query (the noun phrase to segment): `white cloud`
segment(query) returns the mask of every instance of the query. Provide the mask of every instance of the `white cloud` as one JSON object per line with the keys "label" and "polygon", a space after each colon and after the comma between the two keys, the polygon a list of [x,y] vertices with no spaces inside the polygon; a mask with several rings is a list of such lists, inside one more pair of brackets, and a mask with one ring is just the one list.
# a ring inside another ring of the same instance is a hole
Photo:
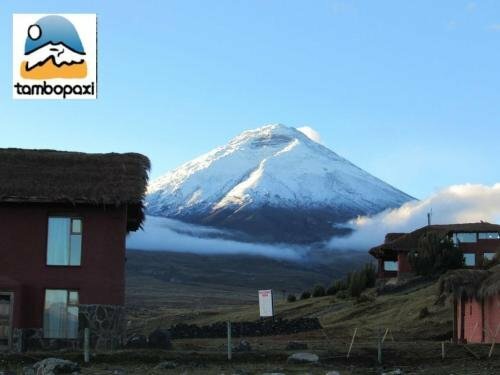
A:
{"label": "white cloud", "polygon": [[301,259],[303,255],[307,252],[306,248],[298,246],[280,245],[273,245],[242,242],[232,239],[233,235],[230,231],[225,231],[214,228],[190,224],[171,219],[149,216],[147,216],[144,225],[144,230],[140,230],[132,233],[127,237],[127,248],[131,249],[184,252],[203,254],[237,254],[241,253],[253,255],[257,255],[285,259]]}
{"label": "white cloud", "polygon": [[500,23],[495,23],[497,24],[493,24],[488,27],[488,30],[495,32],[500,32]]}
{"label": "white cloud", "polygon": [[312,128],[308,126],[303,126],[305,127],[300,127],[296,129],[298,130],[304,134],[309,138],[314,141],[321,144],[321,137],[319,133],[315,130]]}
{"label": "white cloud", "polygon": [[473,2],[469,2],[466,6],[466,10],[469,12],[475,12],[477,9],[477,4],[474,0]]}
{"label": "white cloud", "polygon": [[491,186],[468,184],[450,186],[423,200],[410,202],[405,204],[399,208],[385,211],[372,217],[360,217],[349,224],[355,231],[351,236],[343,238],[332,238],[329,243],[329,247],[336,249],[348,249],[365,250],[383,242],[385,234],[389,232],[407,232],[412,231],[427,224],[427,213],[432,210],[432,224],[460,223],[486,221],[494,223],[500,223],[500,183]]}

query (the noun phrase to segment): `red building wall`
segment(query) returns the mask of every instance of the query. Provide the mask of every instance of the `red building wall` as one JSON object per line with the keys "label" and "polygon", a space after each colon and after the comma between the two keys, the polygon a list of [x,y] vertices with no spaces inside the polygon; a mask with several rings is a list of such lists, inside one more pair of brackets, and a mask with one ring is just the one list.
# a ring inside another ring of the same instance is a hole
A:
{"label": "red building wall", "polygon": [[[483,303],[474,299],[464,298],[462,302],[458,301],[457,308],[456,330],[458,340],[470,343],[485,343],[500,342],[500,294],[489,298]],[[463,321],[463,332],[462,329],[462,319]]]}
{"label": "red building wall", "polygon": [[464,338],[467,342],[472,343],[478,343],[482,342],[483,336],[482,337],[483,330],[482,311],[482,307],[481,302],[477,301],[474,299],[466,299],[464,306]]}
{"label": "red building wall", "polygon": [[[126,223],[126,208],[122,207],[63,206],[45,205],[4,205],[0,205],[0,275],[9,279],[3,282],[0,277],[0,290],[10,289],[7,284],[16,284],[17,288],[9,287],[16,292],[14,305],[13,328],[41,328],[43,324],[43,313],[45,289],[71,289],[79,291],[80,304],[99,304],[124,305],[124,279]],[[48,217],[53,215],[63,215],[79,217],[83,220],[81,266],[46,266]]]}
{"label": "red building wall", "polygon": [[495,296],[490,297],[486,300],[484,305],[485,313],[485,325],[486,329],[485,334],[485,342],[490,343],[496,342],[500,342],[500,293]]}
{"label": "red building wall", "polygon": [[408,259],[408,254],[403,252],[399,252],[401,253],[398,253],[398,274],[401,274],[408,273],[412,272],[412,269]]}

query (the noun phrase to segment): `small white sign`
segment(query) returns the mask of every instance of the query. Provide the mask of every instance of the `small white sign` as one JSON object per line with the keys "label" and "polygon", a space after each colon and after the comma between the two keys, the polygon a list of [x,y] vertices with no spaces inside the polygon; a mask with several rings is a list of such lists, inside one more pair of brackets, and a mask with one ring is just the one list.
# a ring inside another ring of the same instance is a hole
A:
{"label": "small white sign", "polygon": [[272,290],[259,290],[259,301],[260,317],[272,317],[274,314],[274,308],[273,301]]}

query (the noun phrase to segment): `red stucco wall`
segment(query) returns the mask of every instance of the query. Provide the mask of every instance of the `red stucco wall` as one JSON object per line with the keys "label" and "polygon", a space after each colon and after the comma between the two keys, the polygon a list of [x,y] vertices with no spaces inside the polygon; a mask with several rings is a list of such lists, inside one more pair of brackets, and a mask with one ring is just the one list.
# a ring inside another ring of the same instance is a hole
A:
{"label": "red stucco wall", "polygon": [[[122,305],[124,301],[124,277],[126,222],[126,208],[99,208],[86,206],[8,205],[0,205],[0,275],[19,283],[15,298],[13,326],[17,328],[41,328],[43,324],[43,312],[45,289],[70,289],[79,290],[80,304],[103,304]],[[81,217],[83,221],[81,267],[46,266],[46,252],[48,217],[52,215],[64,215]],[[0,290],[8,288],[7,286],[0,281]]]}
{"label": "red stucco wall", "polygon": [[398,253],[398,274],[401,274],[408,273],[412,272],[412,269],[408,259],[408,254],[403,252],[399,252],[401,253]]}
{"label": "red stucco wall", "polygon": [[465,299],[464,320],[464,338],[467,342],[472,343],[480,343],[482,340],[483,325],[482,318],[482,309],[481,302],[479,302],[474,299]]}
{"label": "red stucco wall", "polygon": [[485,334],[485,342],[490,343],[495,342],[500,343],[500,294],[495,295],[486,300],[484,305],[485,313],[485,325],[486,329]]}

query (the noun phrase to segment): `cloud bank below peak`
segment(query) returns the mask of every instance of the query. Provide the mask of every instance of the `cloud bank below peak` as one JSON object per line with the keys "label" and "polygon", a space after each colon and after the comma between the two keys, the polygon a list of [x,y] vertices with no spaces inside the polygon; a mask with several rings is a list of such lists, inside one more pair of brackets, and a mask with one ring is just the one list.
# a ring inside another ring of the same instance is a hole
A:
{"label": "cloud bank below peak", "polygon": [[336,249],[366,250],[383,242],[385,234],[389,232],[410,232],[427,224],[427,213],[432,211],[432,224],[442,224],[486,221],[494,223],[500,223],[500,182],[491,186],[476,184],[453,185],[443,189],[423,200],[409,202],[396,209],[391,209],[370,217],[363,216],[349,222],[348,226],[354,230],[350,236],[341,238],[332,238],[328,244],[329,248]]}

